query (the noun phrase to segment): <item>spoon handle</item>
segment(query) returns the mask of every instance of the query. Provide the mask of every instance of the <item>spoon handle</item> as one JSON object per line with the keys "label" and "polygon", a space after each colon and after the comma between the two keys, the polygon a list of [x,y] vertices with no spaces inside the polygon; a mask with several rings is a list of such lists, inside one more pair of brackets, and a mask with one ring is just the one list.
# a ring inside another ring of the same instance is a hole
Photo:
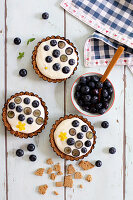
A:
{"label": "spoon handle", "polygon": [[104,82],[111,71],[115,65],[117,61],[121,55],[123,53],[124,49],[121,45],[117,50],[115,54],[109,64],[105,72],[100,80],[102,83]]}

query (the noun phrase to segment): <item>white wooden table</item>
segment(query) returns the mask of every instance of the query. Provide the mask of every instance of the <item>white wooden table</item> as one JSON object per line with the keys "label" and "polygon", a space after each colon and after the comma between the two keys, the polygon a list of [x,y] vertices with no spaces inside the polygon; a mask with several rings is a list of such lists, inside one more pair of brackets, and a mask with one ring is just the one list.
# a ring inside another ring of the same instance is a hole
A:
{"label": "white wooden table", "polygon": [[[65,175],[66,166],[71,162],[63,160],[56,156],[49,144],[49,132],[54,121],[65,114],[75,113],[79,114],[72,105],[70,98],[70,89],[75,79],[80,75],[86,72],[93,71],[102,73],[106,68],[84,68],[83,63],[83,47],[86,39],[93,31],[93,30],[64,11],[60,6],[60,0],[0,0],[0,109],[2,109],[5,100],[15,93],[22,91],[32,91],[42,97],[48,106],[49,114],[49,119],[45,130],[38,136],[31,139],[20,139],[12,136],[4,127],[0,116],[0,200],[38,200],[42,199],[51,200],[57,199],[62,200],[99,200],[133,200],[133,133],[132,129],[133,117],[133,86],[132,88],[133,79],[132,75],[126,66],[114,68],[109,77],[113,83],[116,91],[116,98],[113,108],[106,114],[101,117],[95,118],[88,118],[95,126],[97,133],[97,143],[95,149],[92,154],[88,156],[85,160],[89,160],[93,163],[98,159],[102,160],[103,164],[101,168],[94,168],[88,172],[93,178],[92,182],[88,183],[84,180],[74,180],[74,189],[56,188],[54,184],[45,172],[44,177],[38,177],[33,174],[35,170],[41,167],[47,168],[46,159],[51,157],[55,162],[61,163],[62,169]],[[36,75],[32,67],[31,60],[32,51],[36,43],[43,38],[52,35],[58,35],[65,36],[71,40],[77,46],[80,58],[80,63],[74,76],[64,83],[54,84],[43,81]],[[35,163],[29,162],[28,157],[29,153],[26,149],[27,144],[32,142],[36,144],[36,154],[38,158]],[[47,193],[43,198],[37,191],[38,186],[47,183],[49,187]],[[21,68],[25,68],[29,71],[27,77],[22,78],[17,74]],[[101,120],[106,120],[110,122],[110,126],[106,131],[100,127]],[[16,157],[15,152],[19,148],[25,149],[25,154],[23,158]],[[110,155],[107,149],[111,146],[115,146],[118,152],[114,155]],[[46,11],[50,14],[49,20],[41,20],[41,14]],[[18,46],[13,44],[14,37],[20,37],[23,42]],[[17,61],[18,52],[25,52],[24,59]],[[37,39],[28,46],[26,43],[28,39],[34,37]],[[81,182],[84,188],[82,190],[77,187]],[[59,193],[59,197],[53,194],[54,189]],[[78,169],[77,162],[72,162],[76,169]],[[58,176],[57,181],[63,180],[63,177]]]}

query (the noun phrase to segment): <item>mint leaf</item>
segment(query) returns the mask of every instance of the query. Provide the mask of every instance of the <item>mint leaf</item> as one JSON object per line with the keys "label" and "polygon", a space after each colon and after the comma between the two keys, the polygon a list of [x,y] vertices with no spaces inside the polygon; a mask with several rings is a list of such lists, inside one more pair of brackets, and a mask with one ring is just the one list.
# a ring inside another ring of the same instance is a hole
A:
{"label": "mint leaf", "polygon": [[22,52],[19,52],[19,57],[18,55],[17,59],[22,59],[20,58],[24,57],[24,52],[20,53]]}
{"label": "mint leaf", "polygon": [[27,45],[29,45],[29,43],[34,41],[35,39],[36,38],[31,38],[27,41]]}

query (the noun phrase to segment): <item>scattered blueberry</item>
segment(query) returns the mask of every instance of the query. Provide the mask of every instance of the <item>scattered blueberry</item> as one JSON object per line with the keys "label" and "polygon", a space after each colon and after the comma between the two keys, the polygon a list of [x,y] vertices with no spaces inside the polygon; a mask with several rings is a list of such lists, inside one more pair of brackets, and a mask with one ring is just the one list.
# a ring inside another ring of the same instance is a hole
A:
{"label": "scattered blueberry", "polygon": [[109,148],[109,153],[111,154],[115,154],[116,153],[116,149],[114,147],[110,147],[112,148]]}
{"label": "scattered blueberry", "polygon": [[75,64],[75,60],[74,59],[70,59],[69,62],[70,65],[74,65]]}
{"label": "scattered blueberry", "polygon": [[24,155],[24,151],[22,149],[18,149],[16,152],[16,154],[18,157],[22,157]]}
{"label": "scattered blueberry", "polygon": [[24,97],[24,102],[25,104],[29,104],[30,102],[30,100],[27,96],[25,99]]}
{"label": "scattered blueberry", "polygon": [[78,127],[79,125],[79,121],[78,120],[74,120],[72,123],[73,128],[74,127]]}
{"label": "scattered blueberry", "polygon": [[44,19],[48,19],[49,18],[49,14],[46,12],[45,11],[42,15],[43,20]]}
{"label": "scattered blueberry", "polygon": [[56,46],[57,45],[57,41],[55,40],[51,40],[50,43],[51,46]]}
{"label": "scattered blueberry", "polygon": [[68,138],[67,140],[67,144],[70,145],[74,145],[75,141],[73,138]]}
{"label": "scattered blueberry", "polygon": [[95,164],[97,167],[101,167],[102,165],[102,161],[98,160],[95,162]]}
{"label": "scattered blueberry", "polygon": [[34,151],[35,149],[35,145],[33,144],[28,144],[27,149],[29,151]]}
{"label": "scattered blueberry", "polygon": [[19,71],[19,75],[22,77],[25,77],[27,74],[27,70],[26,69],[22,69]]}
{"label": "scattered blueberry", "polygon": [[81,150],[82,153],[86,153],[87,152],[87,148],[83,147]]}
{"label": "scattered blueberry", "polygon": [[30,155],[29,158],[29,160],[33,162],[36,161],[37,158],[36,155]]}
{"label": "scattered blueberry", "polygon": [[82,134],[84,133],[79,132],[77,135],[78,140],[79,139],[82,139],[84,135]]}
{"label": "scattered blueberry", "polygon": [[53,65],[53,69],[56,71],[58,71],[60,68],[60,64],[58,63],[56,63]]}
{"label": "scattered blueberry", "polygon": [[31,117],[27,118],[27,122],[28,124],[32,124],[33,123],[33,119],[34,118]]}
{"label": "scattered blueberry", "polygon": [[35,109],[36,108],[39,106],[39,102],[36,100],[35,99],[32,103],[32,105]]}
{"label": "scattered blueberry", "polygon": [[60,51],[56,49],[57,50],[54,50],[52,55],[54,56],[52,57],[58,58],[60,55]]}
{"label": "scattered blueberry", "polygon": [[83,125],[82,124],[81,129],[83,132],[87,132],[88,128],[88,126],[87,125]]}
{"label": "scattered blueberry", "polygon": [[21,43],[21,39],[17,37],[15,38],[14,39],[14,44],[19,45]]}
{"label": "scattered blueberry", "polygon": [[80,83],[82,84],[86,84],[86,77],[82,76],[80,79]]}
{"label": "scattered blueberry", "polygon": [[62,72],[66,74],[70,72],[70,68],[67,66],[66,66],[62,68]]}
{"label": "scattered blueberry", "polygon": [[24,121],[25,120],[25,116],[22,114],[18,115],[19,122],[20,121]]}
{"label": "scattered blueberry", "polygon": [[86,148],[87,147],[90,147],[91,145],[91,141],[89,140],[88,139],[85,143]]}
{"label": "scattered blueberry", "polygon": [[87,86],[84,86],[84,84],[81,88],[81,93],[84,94],[88,94],[90,90],[91,89]]}
{"label": "scattered blueberry", "polygon": [[47,56],[45,59],[47,63],[53,62],[52,61],[52,57],[51,56]]}
{"label": "scattered blueberry", "polygon": [[16,103],[13,102],[9,103],[9,107],[10,109],[14,109],[15,108],[15,104]]}
{"label": "scattered blueberry", "polygon": [[17,112],[22,112],[22,110],[23,110],[21,106],[17,106],[16,109]]}
{"label": "scattered blueberry", "polygon": [[51,48],[47,45],[45,45],[44,48],[45,51],[47,51]]}
{"label": "scattered blueberry", "polygon": [[105,121],[104,120],[101,124],[102,127],[104,128],[108,128],[109,126],[109,122]]}

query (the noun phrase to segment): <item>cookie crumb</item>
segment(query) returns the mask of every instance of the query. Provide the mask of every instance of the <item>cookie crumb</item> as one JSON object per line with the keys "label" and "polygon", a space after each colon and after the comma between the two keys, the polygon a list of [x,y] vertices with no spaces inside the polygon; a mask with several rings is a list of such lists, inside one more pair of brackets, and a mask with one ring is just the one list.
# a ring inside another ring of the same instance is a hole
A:
{"label": "cookie crumb", "polygon": [[44,172],[44,168],[40,168],[38,169],[33,173],[38,176],[42,176]]}
{"label": "cookie crumb", "polygon": [[40,194],[44,195],[46,192],[48,188],[48,185],[47,184],[39,186],[38,191]]}
{"label": "cookie crumb", "polygon": [[89,182],[93,181],[92,180],[92,176],[91,175],[87,175],[86,180]]}
{"label": "cookie crumb", "polygon": [[61,167],[59,163],[55,165],[54,166],[54,171],[58,171],[56,172],[61,171]]}
{"label": "cookie crumb", "polygon": [[63,174],[60,170],[59,172],[58,170],[57,175],[63,175]]}
{"label": "cookie crumb", "polygon": [[52,165],[53,163],[52,159],[50,158],[46,160],[46,162],[48,165]]}
{"label": "cookie crumb", "polygon": [[74,174],[75,173],[75,169],[71,163],[69,166],[68,164],[67,170],[67,174]]}
{"label": "cookie crumb", "polygon": [[73,180],[71,175],[67,175],[69,176],[65,176],[64,179],[64,187],[68,187],[72,188],[73,186]]}
{"label": "cookie crumb", "polygon": [[59,195],[59,193],[55,191],[54,192],[55,195]]}
{"label": "cookie crumb", "polygon": [[63,182],[56,182],[56,187],[62,187],[63,186]]}
{"label": "cookie crumb", "polygon": [[52,180],[55,180],[56,176],[53,172],[50,176],[51,181]]}
{"label": "cookie crumb", "polygon": [[82,179],[82,173],[80,172],[75,172],[74,177],[76,179]]}
{"label": "cookie crumb", "polygon": [[95,166],[88,161],[82,161],[84,160],[80,161],[78,165],[84,170],[88,170],[94,167]]}
{"label": "cookie crumb", "polygon": [[47,173],[47,174],[51,174],[53,170],[52,168],[48,168]]}
{"label": "cookie crumb", "polygon": [[81,183],[79,186],[82,190],[83,186]]}

